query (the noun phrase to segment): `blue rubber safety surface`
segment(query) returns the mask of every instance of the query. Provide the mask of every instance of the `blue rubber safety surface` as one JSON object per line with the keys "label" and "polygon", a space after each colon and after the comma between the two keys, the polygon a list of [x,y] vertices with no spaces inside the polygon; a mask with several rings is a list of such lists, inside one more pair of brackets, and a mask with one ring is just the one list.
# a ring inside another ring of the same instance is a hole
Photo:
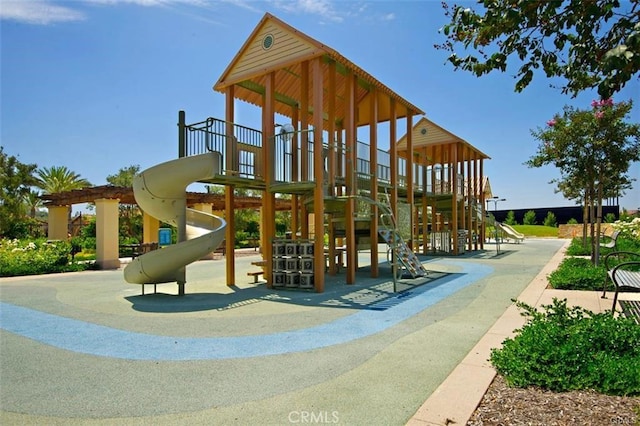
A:
{"label": "blue rubber safety surface", "polygon": [[238,359],[307,351],[344,343],[380,332],[420,312],[493,272],[493,268],[484,265],[449,261],[448,264],[458,267],[460,271],[436,280],[437,285],[423,285],[404,292],[398,293],[376,305],[324,324],[302,329],[262,335],[198,338],[161,336],[128,331],[50,314],[0,301],[0,327],[9,332],[49,345],[70,351],[98,356],[134,360],[188,361],[195,360]]}

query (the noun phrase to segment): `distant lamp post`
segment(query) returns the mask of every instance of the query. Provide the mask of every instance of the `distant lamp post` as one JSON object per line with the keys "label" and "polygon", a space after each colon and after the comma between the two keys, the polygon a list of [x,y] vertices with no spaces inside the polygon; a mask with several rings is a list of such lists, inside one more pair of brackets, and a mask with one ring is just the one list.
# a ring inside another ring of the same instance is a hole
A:
{"label": "distant lamp post", "polygon": [[497,195],[486,200],[487,202],[487,210],[489,210],[489,202],[493,202],[494,204],[493,216],[494,222],[494,229],[496,245],[496,254],[500,254],[500,239],[498,235],[498,228],[496,223],[495,225],[496,220],[495,215],[497,211],[497,206],[498,202],[505,201],[507,200],[504,198],[499,198]]}
{"label": "distant lamp post", "polygon": [[499,198],[497,195],[486,200],[487,202],[487,210],[489,210],[489,202],[493,202],[494,204],[494,219],[495,217],[495,212],[497,212],[497,206],[498,202],[506,201],[506,199],[504,198]]}

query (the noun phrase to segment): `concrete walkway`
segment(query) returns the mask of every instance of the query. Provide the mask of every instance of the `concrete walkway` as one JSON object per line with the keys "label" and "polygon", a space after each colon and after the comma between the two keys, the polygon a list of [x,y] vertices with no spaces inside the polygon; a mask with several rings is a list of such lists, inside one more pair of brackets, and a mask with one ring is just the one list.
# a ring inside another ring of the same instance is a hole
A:
{"label": "concrete walkway", "polygon": [[[610,308],[610,299],[602,306],[596,293],[545,291],[546,276],[560,260],[566,240],[531,239],[522,244],[502,244],[500,253],[490,250],[447,258],[423,257],[424,265],[432,272],[428,278],[398,282],[395,294],[388,269],[381,268],[381,278],[370,278],[366,266],[358,272],[357,284],[346,286],[344,273],[328,278],[324,293],[289,290],[270,290],[246,275],[260,255],[250,253],[237,260],[237,287],[224,286],[224,260],[199,261],[187,267],[186,296],[178,297],[176,284],[158,285],[158,294],[141,296],[140,287],[123,282],[122,271],[100,271],[0,279],[0,423],[4,425],[46,424],[51,425],[96,424],[105,425],[248,424],[271,425],[313,423],[384,425],[466,423],[495,374],[486,361],[490,351],[523,322],[510,299],[517,298],[531,304],[550,303],[553,297],[566,297],[592,310]],[[369,253],[359,253],[359,266],[368,264]]]}

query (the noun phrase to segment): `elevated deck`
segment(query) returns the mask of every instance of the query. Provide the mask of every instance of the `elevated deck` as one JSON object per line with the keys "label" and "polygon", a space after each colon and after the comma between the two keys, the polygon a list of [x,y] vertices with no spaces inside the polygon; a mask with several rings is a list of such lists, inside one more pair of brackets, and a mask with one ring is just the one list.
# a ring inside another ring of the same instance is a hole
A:
{"label": "elevated deck", "polygon": [[[196,155],[211,151],[220,152],[222,157],[222,173],[202,183],[233,185],[240,188],[268,191],[274,193],[305,195],[315,189],[313,162],[314,148],[313,131],[307,130],[277,134],[271,141],[275,148],[270,167],[265,167],[262,150],[263,138],[261,131],[215,118],[209,118],[204,121],[192,124],[181,124],[179,151],[181,157]],[[453,193],[463,195],[467,186],[461,175],[457,181],[457,188],[453,188],[452,174],[447,166],[414,165],[413,181],[414,197],[425,196],[435,199],[448,199]],[[379,193],[392,190],[390,157],[388,151],[378,150],[378,162],[374,166],[369,159],[369,144],[358,142],[358,154],[354,173],[358,190],[371,191],[372,170],[376,170],[375,177]],[[339,145],[330,147],[323,143],[324,171],[324,183],[329,194],[340,194],[347,175],[345,149]],[[399,172],[397,185],[398,197],[407,198],[408,181],[406,172],[406,159],[399,158]],[[265,174],[272,173],[272,184],[267,188]]]}

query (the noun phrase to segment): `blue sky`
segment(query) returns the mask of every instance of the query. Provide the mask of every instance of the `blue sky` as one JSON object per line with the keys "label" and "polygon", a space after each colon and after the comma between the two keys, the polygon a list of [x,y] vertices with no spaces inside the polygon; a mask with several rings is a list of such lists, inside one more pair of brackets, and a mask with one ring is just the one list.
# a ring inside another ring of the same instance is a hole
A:
{"label": "blue sky", "polygon": [[[400,95],[425,111],[427,118],[464,139],[491,157],[484,165],[495,195],[507,200],[497,204],[499,209],[533,208],[575,205],[555,192],[549,181],[559,175],[553,167],[531,169],[522,164],[536,153],[537,144],[529,130],[541,127],[566,104],[587,110],[597,93],[585,93],[574,99],[549,86],[550,81],[540,74],[523,93],[514,93],[514,69],[478,78],[445,64],[447,53],[433,48],[445,38],[437,32],[446,21],[439,1],[393,1],[273,0],[269,1],[147,0],[0,0],[1,102],[1,144],[8,155],[15,155],[22,163],[34,163],[41,167],[65,166],[97,185],[106,184],[106,177],[129,165],[139,165],[143,169],[177,157],[177,111],[186,110],[187,122],[197,122],[209,116],[224,118],[224,97],[211,89],[266,11],[342,54]],[[635,100],[631,121],[640,122],[640,83],[636,77],[613,100]],[[252,107],[236,103],[237,122],[252,127],[259,127]],[[640,182],[619,203],[627,209],[640,208]],[[631,175],[640,179],[640,167],[635,163]]]}

